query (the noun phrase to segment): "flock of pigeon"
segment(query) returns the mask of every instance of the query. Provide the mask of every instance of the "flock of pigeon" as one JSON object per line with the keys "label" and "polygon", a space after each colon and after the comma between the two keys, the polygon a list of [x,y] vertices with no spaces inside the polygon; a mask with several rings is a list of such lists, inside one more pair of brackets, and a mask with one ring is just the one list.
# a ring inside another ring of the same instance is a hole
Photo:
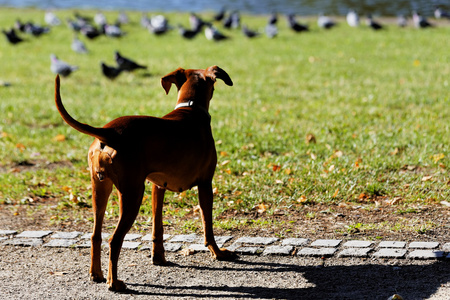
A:
{"label": "flock of pigeon", "polygon": [[[192,12],[189,17],[190,28],[186,28],[181,25],[177,25],[180,36],[187,39],[193,39],[203,31],[207,40],[219,41],[229,39],[229,37],[218,29],[216,25],[221,23],[224,29],[240,29],[245,37],[252,38],[264,34],[269,38],[275,38],[278,33],[278,13],[272,13],[269,17],[263,32],[249,29],[245,24],[241,24],[241,18],[238,10],[228,13],[223,9],[214,15],[212,20],[206,21],[196,14]],[[121,25],[129,23],[129,17],[122,11],[114,24],[109,24],[104,14],[99,11],[93,18],[82,16],[78,13],[74,13],[74,19],[67,18],[66,22],[68,26],[75,34],[70,48],[74,51],[81,54],[89,52],[84,42],[77,38],[78,33],[90,40],[93,40],[102,35],[114,38],[119,38],[127,34],[121,29]],[[50,32],[50,27],[61,25],[61,20],[51,11],[46,11],[44,19],[48,26],[41,26],[31,22],[23,23],[18,19],[11,30],[1,30],[9,43],[15,45],[25,40],[16,33],[17,31],[37,37]],[[137,69],[146,69],[147,67],[121,55],[117,50],[114,55],[117,66],[110,66],[101,61],[100,65],[103,75],[112,80],[119,76],[123,71],[131,72]],[[161,35],[175,28],[169,24],[168,19],[160,14],[150,18],[143,12],[140,22],[141,26],[153,34]],[[50,70],[54,73],[63,76],[68,76],[79,68],[59,59],[55,54],[50,54],[51,65]],[[295,32],[309,32],[309,26],[298,22],[294,13],[286,16],[288,27]],[[318,28],[331,29],[338,23],[330,17],[320,14],[317,20]],[[413,12],[412,19],[414,26],[418,28],[434,27],[431,23],[417,12]],[[347,24],[352,27],[360,27],[360,16],[351,9],[346,16]],[[384,28],[382,24],[374,20],[370,14],[366,19],[366,25],[374,30],[380,30]],[[450,18],[450,14],[437,7],[434,14],[436,18]],[[404,16],[398,16],[397,26],[403,27],[407,26],[409,20]]]}

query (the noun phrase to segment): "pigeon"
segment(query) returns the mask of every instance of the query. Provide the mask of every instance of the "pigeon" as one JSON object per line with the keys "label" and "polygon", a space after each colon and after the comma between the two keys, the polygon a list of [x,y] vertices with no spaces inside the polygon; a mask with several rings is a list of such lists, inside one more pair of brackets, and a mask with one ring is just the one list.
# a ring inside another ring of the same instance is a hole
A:
{"label": "pigeon", "polygon": [[277,26],[274,24],[268,23],[265,28],[265,32],[267,37],[269,38],[273,38],[277,36],[278,32]]}
{"label": "pigeon", "polygon": [[308,31],[309,29],[307,25],[305,25],[298,23],[295,19],[295,14],[289,14],[287,17],[289,27],[293,30],[293,31],[298,32]]}
{"label": "pigeon", "polygon": [[71,20],[73,19],[68,18],[66,19],[68,27],[74,31],[75,32],[80,32],[80,31],[82,27],[78,22]]}
{"label": "pigeon", "polygon": [[236,29],[240,27],[240,16],[238,11],[233,11],[223,22],[223,26],[228,29]]}
{"label": "pigeon", "polygon": [[96,28],[90,25],[85,25],[80,28],[80,32],[85,36],[90,39],[94,39],[103,34],[102,33],[102,32]]}
{"label": "pigeon", "polygon": [[107,25],[107,20],[105,15],[101,12],[98,12],[94,17],[94,23],[101,27],[105,25],[106,23]]}
{"label": "pigeon", "polygon": [[78,68],[77,66],[73,66],[59,59],[53,54],[50,55],[51,63],[50,69],[54,74],[58,74],[65,77],[69,76],[72,72],[77,70]]}
{"label": "pigeon", "polygon": [[379,23],[373,20],[373,17],[369,14],[367,17],[366,22],[367,26],[368,26],[374,30],[378,30],[383,29],[383,26]]}
{"label": "pigeon", "polygon": [[225,35],[218,31],[213,25],[210,24],[209,23],[205,29],[205,35],[208,40],[210,40],[219,41],[228,39],[228,36]]}
{"label": "pigeon", "polygon": [[278,16],[276,12],[273,12],[270,16],[268,20],[268,24],[273,24],[273,25],[277,24],[278,18]]}
{"label": "pigeon", "polygon": [[103,75],[110,79],[110,80],[114,80],[123,70],[124,69],[112,67],[107,65],[103,62],[101,62],[101,67]]}
{"label": "pigeon", "polygon": [[436,7],[435,12],[434,10],[434,15],[436,19],[445,18],[450,19],[450,13],[442,10],[440,7]]}
{"label": "pigeon", "polygon": [[104,34],[107,36],[117,38],[121,37],[126,34],[126,33],[122,31],[120,27],[118,25],[114,25],[104,24],[103,27]]}
{"label": "pigeon", "polygon": [[75,36],[72,42],[71,47],[72,50],[78,53],[83,54],[87,53],[88,51],[84,43]]}
{"label": "pigeon", "polygon": [[150,22],[147,27],[150,32],[157,35],[163,34],[165,33],[169,30],[168,21],[165,17],[161,15],[157,15],[157,16],[151,18],[150,21]]}
{"label": "pigeon", "polygon": [[120,24],[127,24],[129,23],[129,19],[126,13],[122,11],[123,12],[120,12],[118,16],[117,21]]}
{"label": "pigeon", "polygon": [[320,14],[318,18],[318,26],[322,28],[329,29],[337,25],[336,24],[330,17]]}
{"label": "pigeon", "polygon": [[151,22],[150,18],[148,17],[146,13],[142,13],[141,20],[140,18],[140,23],[143,28],[148,28],[150,26]]}
{"label": "pigeon", "polygon": [[46,27],[41,27],[43,26],[36,25],[30,22],[29,22],[25,24],[24,31],[25,33],[30,34],[36,37],[42,36],[41,35],[49,32],[50,30],[50,28]]}
{"label": "pigeon", "polygon": [[12,28],[8,31],[2,30],[2,31],[9,43],[15,45],[23,41],[23,39],[18,36],[17,35],[14,28]]}
{"label": "pigeon", "polygon": [[200,32],[205,24],[207,23],[200,18],[200,17],[193,13],[191,13],[189,18],[190,26],[191,24],[191,29],[194,31]]}
{"label": "pigeon", "polygon": [[419,13],[414,11],[413,14],[413,21],[416,28],[423,28],[432,27],[433,25],[427,21],[427,19],[419,14]]}
{"label": "pigeon", "polygon": [[14,24],[14,28],[22,32],[25,32],[25,24],[23,23],[18,19],[17,19]]}
{"label": "pigeon", "polygon": [[61,23],[60,19],[56,16],[56,14],[51,11],[47,11],[45,14],[44,19],[46,24],[50,26],[57,26],[61,24]]}
{"label": "pigeon", "polygon": [[192,30],[184,28],[183,26],[179,24],[178,26],[179,32],[179,34],[183,37],[187,39],[192,39],[201,31],[197,30]]}
{"label": "pigeon", "polygon": [[353,10],[351,10],[347,13],[346,18],[347,22],[349,26],[354,27],[358,27],[359,25],[359,17],[357,13]]}
{"label": "pigeon", "polygon": [[259,32],[251,30],[245,25],[243,25],[242,30],[243,33],[246,37],[251,38],[257,37],[259,34]]}
{"label": "pigeon", "polygon": [[406,27],[408,22],[406,17],[403,15],[399,15],[397,18],[397,25],[400,27]]}
{"label": "pigeon", "polygon": [[213,16],[214,21],[218,21],[218,22],[222,21],[225,15],[225,8],[222,8],[218,13]]}
{"label": "pigeon", "polygon": [[137,63],[125,57],[121,56],[119,52],[117,50],[115,53],[115,59],[119,69],[123,70],[121,71],[126,71],[130,72],[135,70],[138,69],[147,69],[147,66],[137,64]]}

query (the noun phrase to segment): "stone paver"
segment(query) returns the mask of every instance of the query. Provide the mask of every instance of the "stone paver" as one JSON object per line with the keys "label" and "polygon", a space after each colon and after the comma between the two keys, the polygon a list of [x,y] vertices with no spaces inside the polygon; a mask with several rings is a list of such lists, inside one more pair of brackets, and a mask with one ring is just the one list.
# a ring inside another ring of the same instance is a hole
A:
{"label": "stone paver", "polygon": [[124,240],[122,247],[122,249],[126,249],[135,250],[141,245],[141,242],[125,241]]}
{"label": "stone paver", "polygon": [[74,246],[77,242],[79,240],[73,239],[65,239],[59,238],[57,239],[52,239],[47,243],[42,246],[47,247],[69,247]]}
{"label": "stone paver", "polygon": [[415,259],[437,259],[444,258],[445,253],[443,251],[435,250],[415,250],[410,253],[409,252],[408,258]]}
{"label": "stone paver", "polygon": [[16,236],[16,238],[43,238],[51,234],[53,232],[51,231],[24,231]]}
{"label": "stone paver", "polygon": [[334,255],[334,253],[338,250],[335,248],[324,247],[320,248],[313,248],[305,247],[307,248],[303,248],[296,254],[299,256],[307,256],[322,257],[326,257]]}
{"label": "stone paver", "polygon": [[339,244],[343,241],[341,240],[337,240],[323,239],[319,239],[311,243],[311,246],[316,247],[335,247],[339,246]]}
{"label": "stone paver", "polygon": [[[144,241],[152,241],[152,234],[145,234],[147,235],[143,236],[141,240]],[[169,239],[170,237],[171,239],[171,235],[167,234],[163,234],[163,240],[165,241]]]}
{"label": "stone paver", "polygon": [[[183,245],[184,244],[178,243],[164,243],[164,247],[165,251],[170,252],[176,252],[181,250]],[[152,249],[152,244],[146,244],[141,247],[140,250],[146,250],[151,251]]]}
{"label": "stone paver", "polygon": [[366,257],[368,256],[370,251],[372,251],[372,248],[365,247],[361,247],[359,248],[347,248],[341,251],[338,255],[340,257]]}
{"label": "stone paver", "polygon": [[282,240],[282,245],[285,246],[305,246],[309,241],[309,239],[303,238],[289,238]]}
{"label": "stone paver", "polygon": [[5,245],[19,246],[32,247],[39,246],[43,244],[43,240],[41,239],[32,239],[20,238],[16,238],[14,239],[10,239],[4,242]]}
{"label": "stone paver", "polygon": [[[378,243],[373,241],[355,240],[344,241],[335,239],[318,239],[311,242],[305,238],[292,238],[280,239],[273,237],[239,237],[233,241],[234,236],[216,236],[215,239],[219,247],[223,247],[226,243],[231,242],[226,248],[239,254],[250,255],[291,255],[323,257],[367,257],[391,259],[405,258],[410,259],[450,259],[450,242],[441,243],[435,242],[414,241],[408,244],[403,241],[382,241]],[[6,245],[39,247],[37,246],[67,248],[71,247],[84,248],[91,248],[90,238],[92,233],[75,232],[25,231],[19,233],[13,230],[0,230],[0,245]],[[184,246],[197,252],[210,251],[203,245],[203,236],[195,234],[173,236],[164,234],[164,249],[169,252],[176,252],[181,250]],[[122,248],[129,250],[151,250],[152,246],[151,239],[151,234],[126,234]],[[102,233],[103,247],[109,247],[107,240],[111,233]]]}
{"label": "stone paver", "polygon": [[55,239],[75,239],[82,235],[84,233],[75,231],[73,232],[57,232],[51,235],[50,238]]}
{"label": "stone paver", "polygon": [[404,258],[407,252],[407,250],[406,249],[392,248],[382,248],[377,251],[377,252],[373,254],[373,256],[381,258]]}
{"label": "stone paver", "polygon": [[173,236],[170,240],[170,242],[175,243],[175,242],[182,243],[192,243],[196,241],[199,237],[199,236],[195,234],[191,234],[189,235],[177,235]]}
{"label": "stone paver", "polygon": [[[84,234],[79,238],[84,239],[91,239],[92,233],[86,233]],[[111,234],[109,233],[102,233],[102,239],[105,240],[109,238]]]}
{"label": "stone paver", "polygon": [[133,241],[138,239],[142,237],[142,235],[140,234],[126,234],[124,238],[124,241]]}
{"label": "stone paver", "polygon": [[263,245],[269,245],[279,240],[278,238],[258,237],[240,237],[236,242],[235,240],[235,244],[244,244]]}
{"label": "stone paver", "polygon": [[406,242],[398,241],[381,241],[378,246],[381,248],[405,248],[406,244]]}
{"label": "stone paver", "polygon": [[365,248],[369,247],[374,243],[371,241],[356,240],[352,240],[343,244],[344,247],[355,248]]}
{"label": "stone paver", "polygon": [[293,246],[269,246],[263,251],[262,255],[289,255],[293,252],[294,248]]}
{"label": "stone paver", "polygon": [[17,234],[17,231],[13,230],[0,230],[0,236],[14,235]]}
{"label": "stone paver", "polygon": [[439,243],[437,242],[412,242],[409,244],[409,248],[422,249],[434,249],[438,247],[439,245]]}
{"label": "stone paver", "polygon": [[444,244],[442,248],[444,250],[442,251],[449,252],[450,252],[450,243],[445,243],[447,244]]}
{"label": "stone paver", "polygon": [[253,255],[260,254],[263,250],[263,248],[261,247],[240,247],[235,250],[234,251],[240,254],[247,255]]}

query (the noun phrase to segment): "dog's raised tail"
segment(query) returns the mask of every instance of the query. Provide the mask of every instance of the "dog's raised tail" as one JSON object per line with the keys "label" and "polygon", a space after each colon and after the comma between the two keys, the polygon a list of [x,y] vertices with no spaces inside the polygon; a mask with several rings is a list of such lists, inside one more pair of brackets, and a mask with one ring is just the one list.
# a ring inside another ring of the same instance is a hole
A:
{"label": "dog's raised tail", "polygon": [[87,124],[82,123],[76,120],[71,116],[69,114],[63,105],[60,94],[60,78],[57,74],[55,81],[55,100],[56,106],[61,116],[66,123],[75,129],[80,132],[91,136],[98,139],[103,143],[110,146],[113,146],[114,141],[117,140],[117,133],[112,128],[108,128],[94,127]]}

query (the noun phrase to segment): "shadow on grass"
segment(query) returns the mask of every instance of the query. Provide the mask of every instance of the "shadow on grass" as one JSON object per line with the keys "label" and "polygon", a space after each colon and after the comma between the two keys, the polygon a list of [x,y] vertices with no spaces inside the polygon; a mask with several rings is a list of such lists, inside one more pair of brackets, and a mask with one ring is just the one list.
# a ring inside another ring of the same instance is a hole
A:
{"label": "shadow on grass", "polygon": [[[139,295],[147,295],[174,298],[178,297],[199,298],[230,299],[380,299],[386,299],[395,294],[399,294],[406,299],[426,299],[433,295],[441,286],[450,283],[450,264],[446,261],[438,261],[424,265],[415,264],[413,260],[410,265],[404,265],[400,267],[373,264],[344,266],[343,265],[319,267],[315,266],[302,266],[296,265],[294,260],[292,264],[282,264],[262,262],[251,262],[243,260],[238,260],[231,267],[225,268],[226,272],[260,272],[264,274],[259,279],[249,280],[247,286],[238,286],[233,282],[221,282],[220,286],[210,286],[192,283],[193,285],[177,284],[176,280],[170,285],[145,284],[127,283],[129,289],[127,293]],[[282,276],[284,272],[288,277],[295,273],[300,274],[304,282],[304,288],[296,282],[292,282],[292,288],[280,287],[268,287],[274,285],[274,279],[266,274],[273,274],[273,277]],[[188,267],[194,271],[207,272],[214,276],[215,271],[224,271],[224,268],[183,266],[171,263],[167,268],[176,268],[178,272],[185,272]],[[223,277],[232,280],[233,274]]]}

